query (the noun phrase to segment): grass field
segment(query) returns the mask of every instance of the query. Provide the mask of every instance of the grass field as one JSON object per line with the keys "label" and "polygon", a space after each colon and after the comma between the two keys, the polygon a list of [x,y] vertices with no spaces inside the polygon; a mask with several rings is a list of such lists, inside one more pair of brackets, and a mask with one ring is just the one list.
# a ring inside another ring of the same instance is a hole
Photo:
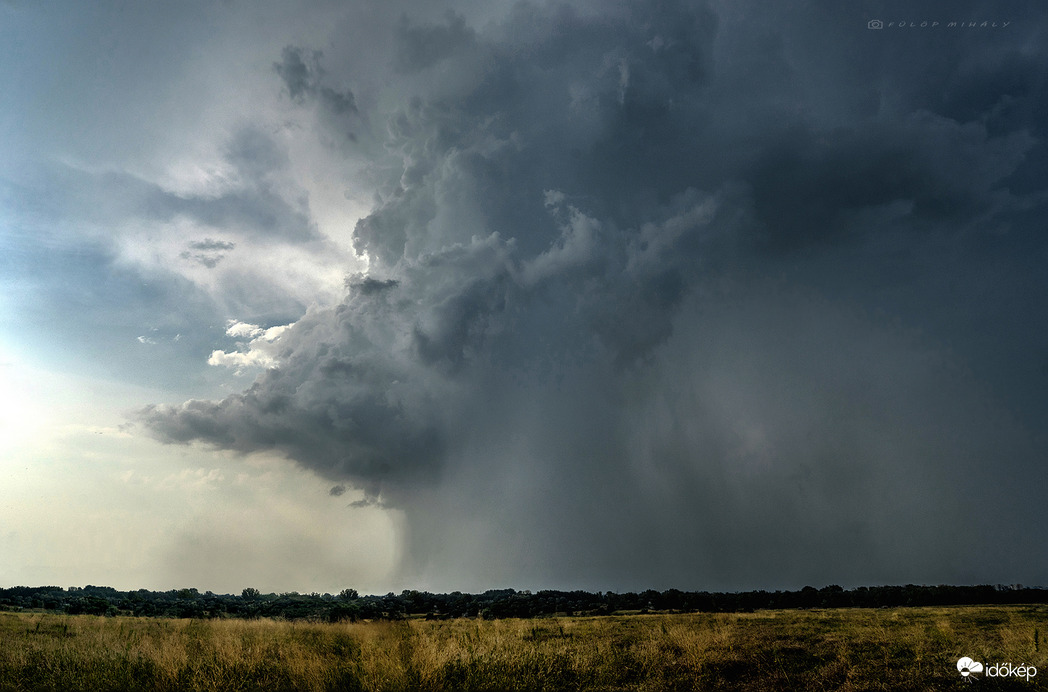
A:
{"label": "grass field", "polygon": [[[34,613],[0,613],[0,690],[743,690],[788,689],[807,690],[1048,689],[1048,605],[865,610],[762,611],[745,614],[636,615],[532,619],[371,622],[333,624],[260,620],[187,620],[55,615]],[[985,663],[1004,662],[1037,666],[1037,678],[961,678],[954,665],[962,655]]]}

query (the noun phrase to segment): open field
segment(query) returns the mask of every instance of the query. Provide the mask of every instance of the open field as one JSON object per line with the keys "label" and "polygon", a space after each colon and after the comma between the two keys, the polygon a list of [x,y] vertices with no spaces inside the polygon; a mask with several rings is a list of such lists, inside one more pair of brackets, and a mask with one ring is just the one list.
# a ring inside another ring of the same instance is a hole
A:
{"label": "open field", "polygon": [[[1048,606],[1016,606],[772,611],[738,614],[661,614],[530,619],[318,623],[259,620],[190,620],[0,613],[0,690],[689,690],[835,689],[850,690],[1000,689],[1048,689]],[[1037,666],[1038,676],[1032,679],[979,677],[974,688],[958,674],[954,663],[963,655],[985,663],[1004,662]]]}

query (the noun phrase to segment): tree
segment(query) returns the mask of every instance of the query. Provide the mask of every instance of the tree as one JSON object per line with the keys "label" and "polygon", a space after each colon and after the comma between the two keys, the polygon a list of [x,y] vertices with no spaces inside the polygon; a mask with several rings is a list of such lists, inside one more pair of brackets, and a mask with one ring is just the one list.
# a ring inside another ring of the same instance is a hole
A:
{"label": "tree", "polygon": [[255,588],[249,587],[243,589],[241,595],[243,599],[248,600],[254,600],[259,598],[261,594],[259,590]]}

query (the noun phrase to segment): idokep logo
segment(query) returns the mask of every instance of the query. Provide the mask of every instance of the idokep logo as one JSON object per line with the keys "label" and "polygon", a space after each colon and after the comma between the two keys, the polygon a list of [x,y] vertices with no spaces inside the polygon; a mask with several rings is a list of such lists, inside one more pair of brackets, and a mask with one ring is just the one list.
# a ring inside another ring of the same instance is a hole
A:
{"label": "idokep logo", "polygon": [[973,679],[974,674],[985,672],[986,677],[1014,677],[1023,678],[1028,682],[1037,675],[1037,668],[1023,664],[1018,666],[1010,663],[996,663],[985,666],[969,657],[962,657],[957,662],[956,667],[961,676],[969,681]]}
{"label": "idokep logo", "polygon": [[959,672],[963,677],[968,678],[973,674],[983,672],[984,667],[983,667],[982,663],[975,661],[969,657],[962,657],[957,662],[956,666]]}

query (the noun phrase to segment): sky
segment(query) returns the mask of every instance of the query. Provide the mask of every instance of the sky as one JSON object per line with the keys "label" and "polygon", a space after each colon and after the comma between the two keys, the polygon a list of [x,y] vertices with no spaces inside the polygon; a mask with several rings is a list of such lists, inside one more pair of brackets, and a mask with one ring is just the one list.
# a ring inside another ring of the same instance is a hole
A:
{"label": "sky", "polygon": [[1048,583],[1048,234],[1048,7],[1039,1],[715,0],[228,2],[6,2],[0,3],[0,517],[0,584],[314,592],[483,589],[694,590],[796,589],[806,585]]}

